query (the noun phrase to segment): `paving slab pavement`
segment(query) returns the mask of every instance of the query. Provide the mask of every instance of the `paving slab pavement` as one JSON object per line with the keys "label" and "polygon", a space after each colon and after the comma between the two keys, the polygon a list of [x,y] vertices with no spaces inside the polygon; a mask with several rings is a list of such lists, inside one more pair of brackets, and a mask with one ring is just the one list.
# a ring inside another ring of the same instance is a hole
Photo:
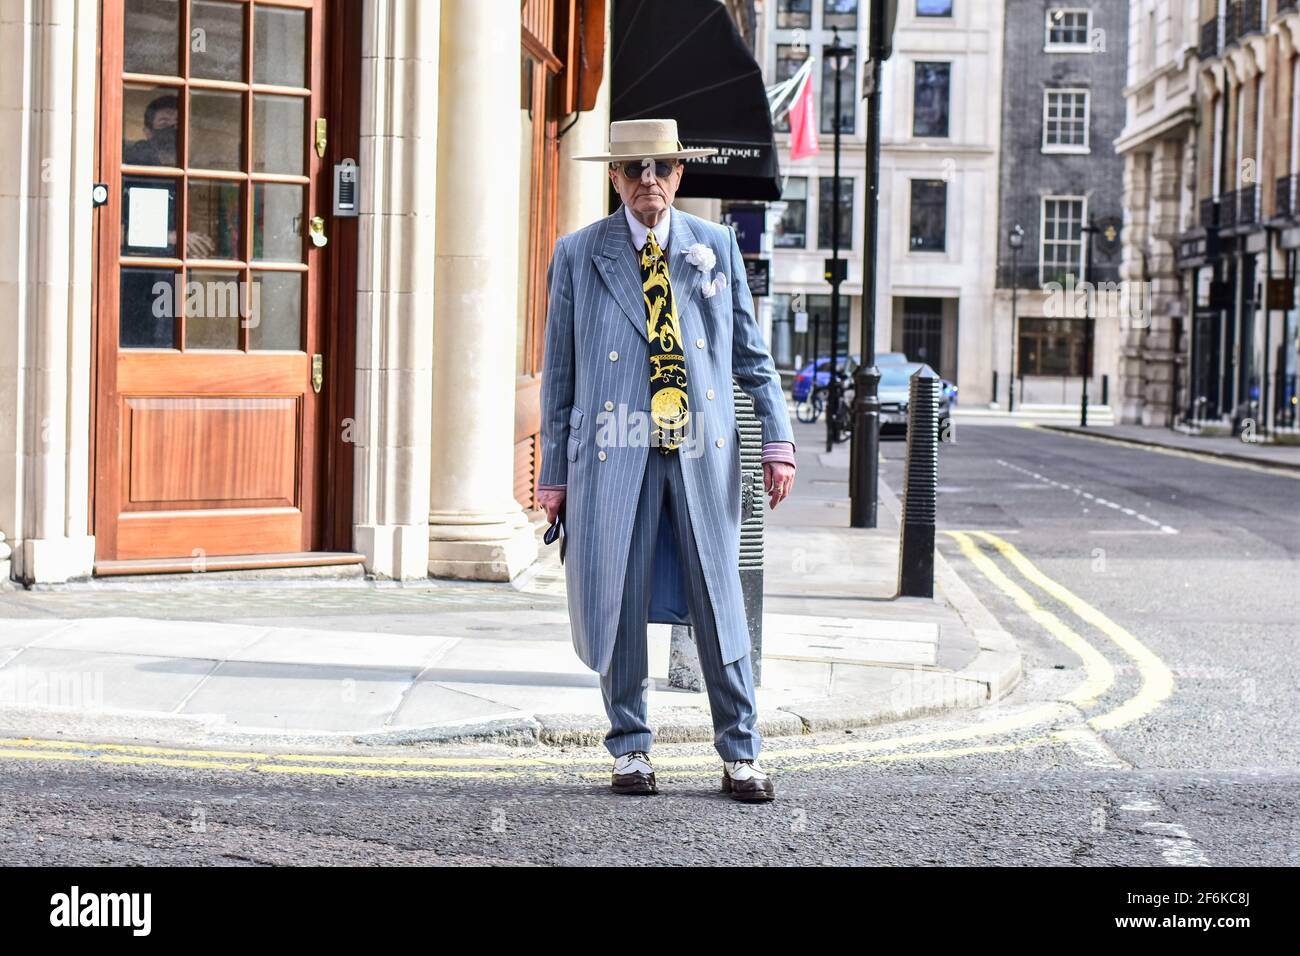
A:
{"label": "paving slab pavement", "polygon": [[[542,546],[543,559],[509,586],[438,581],[406,585],[350,579],[275,581],[216,572],[185,579],[90,582],[52,590],[0,592],[0,734],[43,736],[58,734],[208,744],[324,746],[488,740],[525,744],[597,745],[608,729],[596,676],[579,661],[571,647],[562,570],[554,547]],[[987,703],[1006,694],[1020,677],[1018,648],[940,555],[936,555],[936,600],[895,598],[898,553],[897,502],[883,487],[880,529],[848,529],[847,447],[828,454],[817,449],[818,428],[797,425],[799,467],[795,495],[766,516],[763,680],[758,692],[761,733],[774,736],[858,726]],[[650,625],[651,719],[661,742],[712,740],[707,695],[668,685],[669,627]]]}

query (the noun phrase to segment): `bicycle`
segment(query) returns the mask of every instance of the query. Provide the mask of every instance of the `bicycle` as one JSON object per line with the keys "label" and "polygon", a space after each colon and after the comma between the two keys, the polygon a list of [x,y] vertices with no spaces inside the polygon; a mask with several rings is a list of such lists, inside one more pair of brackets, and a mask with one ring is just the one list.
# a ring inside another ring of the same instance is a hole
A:
{"label": "bicycle", "polygon": [[825,387],[818,389],[812,389],[807,397],[796,404],[795,413],[798,421],[805,424],[815,423],[820,417],[824,409],[825,403]]}

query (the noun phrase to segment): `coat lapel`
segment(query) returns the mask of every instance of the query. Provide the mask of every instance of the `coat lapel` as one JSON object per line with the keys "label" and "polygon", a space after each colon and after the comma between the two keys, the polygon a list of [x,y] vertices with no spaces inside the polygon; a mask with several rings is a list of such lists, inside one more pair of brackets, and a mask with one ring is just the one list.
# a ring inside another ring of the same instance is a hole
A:
{"label": "coat lapel", "polygon": [[648,341],[644,297],[636,251],[632,244],[631,236],[622,206],[614,214],[608,217],[604,243],[601,251],[593,256],[593,262],[619,307],[637,330],[641,338]]}
{"label": "coat lapel", "polygon": [[671,220],[668,256],[669,260],[670,280],[680,316],[694,301],[699,293],[699,285],[703,276],[687,259],[685,253],[688,248],[699,241],[683,214],[674,208]]}

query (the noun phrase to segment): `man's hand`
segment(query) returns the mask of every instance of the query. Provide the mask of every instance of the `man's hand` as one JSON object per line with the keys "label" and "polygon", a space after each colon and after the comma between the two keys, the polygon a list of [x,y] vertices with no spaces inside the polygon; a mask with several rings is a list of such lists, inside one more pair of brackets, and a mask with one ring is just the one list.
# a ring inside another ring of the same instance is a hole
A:
{"label": "man's hand", "polygon": [[560,490],[539,490],[537,494],[538,502],[546,511],[548,523],[554,522],[566,499],[566,491]]}
{"label": "man's hand", "polygon": [[765,493],[770,496],[770,508],[775,509],[779,502],[785,499],[789,494],[793,486],[796,470],[794,466],[780,462],[768,462],[763,464]]}

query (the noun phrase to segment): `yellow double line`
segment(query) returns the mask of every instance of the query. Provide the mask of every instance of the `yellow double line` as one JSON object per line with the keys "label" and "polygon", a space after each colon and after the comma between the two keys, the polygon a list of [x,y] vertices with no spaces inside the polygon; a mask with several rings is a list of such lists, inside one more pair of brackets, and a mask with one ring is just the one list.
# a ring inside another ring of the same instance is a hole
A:
{"label": "yellow double line", "polygon": [[1026,614],[1081,659],[1085,676],[1081,684],[1062,700],[1083,707],[1092,705],[1114,685],[1114,670],[1106,657],[1093,645],[1006,575],[976,544],[972,536],[992,546],[1026,581],[1066,607],[1073,615],[1103,634],[1135,665],[1140,677],[1140,685],[1136,693],[1118,706],[1088,719],[1088,725],[1098,731],[1115,729],[1132,723],[1152,713],[1173,693],[1173,675],[1163,661],[1126,629],[1037,568],[1014,546],[999,536],[983,531],[948,531],[963,553],[992,584],[1004,593]]}
{"label": "yellow double line", "polygon": [[[1136,666],[1141,676],[1140,690],[1122,704],[1086,721],[1095,731],[1121,727],[1152,713],[1173,691],[1172,675],[1161,660],[1125,629],[1036,568],[1012,544],[989,532],[948,532],[975,567],[1024,612],[1082,660],[1084,681],[1058,701],[1041,702],[1015,712],[940,731],[812,745],[774,746],[765,753],[764,764],[790,771],[849,768],[862,765],[948,759],[1005,752],[1067,741],[1080,730],[1052,730],[1075,715],[1075,709],[1092,706],[1114,686],[1115,672],[1106,656],[1009,576],[976,545],[975,538],[991,546],[1030,584],[1066,606],[1077,617],[1106,635]],[[186,749],[131,744],[25,738],[0,738],[0,759],[80,762],[274,774],[377,778],[472,780],[563,779],[608,780],[603,756],[572,752],[487,756],[422,756],[278,753],[258,750]],[[718,774],[716,754],[657,754],[655,762],[675,778],[705,778]]]}

